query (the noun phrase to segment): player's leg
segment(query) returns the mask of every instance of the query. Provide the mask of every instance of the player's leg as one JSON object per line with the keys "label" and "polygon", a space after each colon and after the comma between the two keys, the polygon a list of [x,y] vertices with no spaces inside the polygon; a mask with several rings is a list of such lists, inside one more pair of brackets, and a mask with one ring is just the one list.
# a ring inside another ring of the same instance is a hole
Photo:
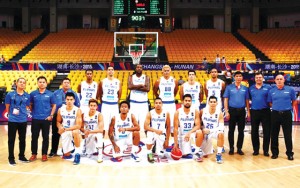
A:
{"label": "player's leg", "polygon": [[148,162],[153,163],[154,163],[153,153],[152,152],[152,148],[155,142],[155,133],[148,131],[147,134],[146,144],[147,150],[147,156]]}
{"label": "player's leg", "polygon": [[179,135],[178,138],[179,148],[181,149],[183,156],[182,154],[182,158],[191,159],[193,158],[191,147],[191,143],[189,138],[189,141],[187,141],[184,139],[185,135]]}
{"label": "player's leg", "polygon": [[[133,144],[131,153],[131,157],[137,162],[141,161],[140,160],[140,159],[137,153],[138,153],[139,149],[140,135],[139,131],[134,131],[132,134],[132,142]],[[128,136],[128,141],[130,138],[130,136]],[[131,143],[127,143],[128,145]]]}
{"label": "player's leg", "polygon": [[216,135],[217,139],[217,150],[216,159],[217,163],[221,164],[222,163],[223,163],[222,155],[222,151],[224,146],[224,131],[219,131],[215,134],[218,134]]}
{"label": "player's leg", "polygon": [[166,135],[164,134],[160,134],[162,135],[157,135],[156,142],[156,153],[160,159],[161,160],[167,160],[166,152],[164,146],[164,144],[166,140]]}
{"label": "player's leg", "polygon": [[95,146],[96,148],[95,143],[95,135],[93,134],[89,134],[88,137],[85,138],[85,147],[87,156],[90,157],[94,152]]}
{"label": "player's leg", "polygon": [[198,162],[202,162],[203,160],[203,154],[204,156],[202,149],[200,148],[203,142],[203,132],[201,130],[197,130],[194,134],[192,134],[190,139],[195,139],[195,152],[194,159]]}
{"label": "player's leg", "polygon": [[97,161],[98,163],[102,163],[103,161],[103,154],[102,156],[103,148],[103,134],[101,133],[96,133],[98,134],[94,134],[94,142],[98,153],[98,157]]}
{"label": "player's leg", "polygon": [[63,159],[70,159],[72,158],[71,151],[74,150],[74,146],[73,141],[72,131],[66,131],[61,134],[61,138],[63,154]]}
{"label": "player's leg", "polygon": [[119,139],[119,140],[115,138],[115,141],[116,145],[120,150],[118,153],[112,145],[113,158],[110,159],[114,162],[121,162],[122,160],[123,152],[125,147],[125,143],[126,139]]}

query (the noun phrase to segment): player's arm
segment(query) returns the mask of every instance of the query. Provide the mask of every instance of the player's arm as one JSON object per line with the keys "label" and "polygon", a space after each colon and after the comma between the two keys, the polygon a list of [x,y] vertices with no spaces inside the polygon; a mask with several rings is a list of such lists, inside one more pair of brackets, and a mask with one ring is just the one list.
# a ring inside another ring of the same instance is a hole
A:
{"label": "player's arm", "polygon": [[[204,84],[204,91],[206,98],[208,98],[208,92],[206,84],[206,81]],[[205,99],[207,100],[209,99]]]}
{"label": "player's arm", "polygon": [[158,92],[159,88],[159,85],[160,81],[158,80],[157,79],[153,86],[153,93],[157,99],[159,96]]}
{"label": "player's arm", "polygon": [[109,126],[109,129],[108,134],[109,138],[114,148],[115,147],[117,146],[114,139],[114,132],[113,134],[115,122],[115,118],[114,116],[111,120],[111,122]]}
{"label": "player's arm", "polygon": [[142,91],[140,89],[144,86],[142,84],[136,85],[134,85],[132,80],[132,76],[131,74],[128,78],[128,85],[127,86],[129,90],[135,90]]}
{"label": "player's arm", "polygon": [[148,92],[150,91],[150,78],[146,75],[145,85],[141,85],[143,86],[139,89],[139,91]]}
{"label": "player's arm", "polygon": [[149,111],[146,116],[146,118],[144,124],[144,130],[147,131],[155,132],[155,130],[151,127],[150,126],[151,119],[151,115]]}
{"label": "player's arm", "polygon": [[178,133],[179,123],[179,119],[178,121],[179,114],[178,110],[177,110],[174,115],[174,149],[178,149]]}
{"label": "player's arm", "polygon": [[223,80],[222,83],[221,86],[222,84],[221,91],[221,95],[222,97],[225,91],[225,86],[226,88],[225,83]]}
{"label": "player's arm", "polygon": [[184,85],[182,84],[179,91],[180,99],[182,101],[183,101],[184,89]]}
{"label": "player's arm", "polygon": [[178,80],[175,79],[174,81],[175,81],[174,95],[175,98],[177,94],[179,89],[178,84]]}
{"label": "player's arm", "polygon": [[131,113],[132,124],[133,122],[133,127],[129,128],[125,128],[125,131],[140,131],[140,127],[134,115],[132,114]]}
{"label": "player's arm", "polygon": [[122,94],[122,83],[120,81],[119,85],[118,96],[118,103],[120,101]]}
{"label": "player's arm", "polygon": [[81,84],[79,84],[77,88],[77,93],[81,93]]}
{"label": "player's arm", "polygon": [[60,108],[57,113],[57,123],[58,133],[61,134],[66,131],[62,124],[62,119],[60,111]]}
{"label": "player's arm", "polygon": [[85,127],[84,129],[85,125],[84,127],[84,120],[83,122],[84,117],[84,113],[83,112],[81,116],[82,120],[82,121],[80,129],[81,132],[85,133]]}
{"label": "player's arm", "polygon": [[164,146],[165,150],[169,145],[169,140],[171,132],[170,118],[170,114],[168,113],[167,112],[166,123],[166,139],[164,144],[165,148]]}
{"label": "player's arm", "polygon": [[97,94],[96,97],[98,101],[99,99],[101,103],[102,101],[103,91],[102,84],[103,84],[101,80],[98,86]]}
{"label": "player's arm", "polygon": [[203,100],[203,95],[204,97],[203,92],[203,87],[200,83],[199,99],[200,104],[201,104]]}

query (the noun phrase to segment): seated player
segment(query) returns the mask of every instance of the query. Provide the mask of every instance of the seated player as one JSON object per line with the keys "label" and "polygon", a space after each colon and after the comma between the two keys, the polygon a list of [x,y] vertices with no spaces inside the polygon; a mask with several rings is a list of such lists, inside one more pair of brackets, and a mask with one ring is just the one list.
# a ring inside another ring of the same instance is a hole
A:
{"label": "seated player", "polygon": [[217,149],[216,160],[219,164],[223,163],[222,156],[222,151],[224,144],[224,121],[223,114],[219,108],[217,108],[218,102],[216,97],[214,96],[210,96],[208,100],[208,106],[201,110],[200,112],[200,116],[203,123],[203,127],[202,131],[204,135],[204,138],[203,143],[201,147],[205,154],[207,155],[213,153],[213,148],[212,139],[217,139]]}
{"label": "seated player", "polygon": [[96,99],[90,99],[88,105],[89,103],[89,110],[87,113],[83,113],[82,116],[83,123],[82,125],[82,129],[84,133],[85,142],[84,147],[85,155],[86,153],[89,157],[90,156],[94,153],[95,149],[96,149],[98,153],[98,157],[97,162],[102,164],[103,160],[102,152],[103,150],[103,131],[104,127],[103,122],[103,117],[101,113],[97,111],[98,105],[98,103]]}
{"label": "seated player", "polygon": [[154,160],[152,152],[152,148],[155,143],[156,143],[156,153],[158,157],[164,160],[166,160],[167,159],[165,155],[165,149],[168,147],[170,134],[170,114],[163,109],[162,99],[160,98],[156,98],[154,102],[154,109],[147,113],[147,114],[144,126],[145,131],[147,131],[147,156],[148,160],[150,163],[154,163]]}
{"label": "seated player", "polygon": [[138,124],[134,115],[130,113],[128,113],[130,108],[130,104],[126,101],[122,101],[120,104],[120,114],[112,118],[109,128],[109,138],[113,146],[113,156],[112,161],[117,162],[121,162],[122,160],[122,156],[124,155],[124,151],[128,148],[126,147],[133,145],[131,153],[131,157],[137,162],[141,161],[137,153],[139,150],[140,134],[139,132],[140,128]]}
{"label": "seated player", "polygon": [[[70,92],[66,93],[66,105],[63,105],[58,111],[57,118],[57,122],[58,132],[61,136],[63,152],[63,159],[70,159],[72,158],[71,151],[75,150],[76,153],[73,164],[76,165],[80,163],[80,154],[78,153],[80,145],[81,137],[79,129],[80,129],[82,122],[82,114],[80,109],[74,105],[75,100],[75,96],[74,93]],[[75,144],[75,149],[74,147]]]}
{"label": "seated player", "polygon": [[[179,109],[176,112],[174,116],[174,145],[173,150],[177,150],[178,148],[178,143],[183,155],[184,156],[181,157],[190,159],[193,158],[198,162],[202,162],[203,160],[203,153],[200,147],[202,145],[203,137],[202,130],[201,132],[200,125],[199,110],[194,108],[191,108],[192,102],[192,96],[189,94],[185,94],[183,97],[183,106]],[[192,153],[192,149],[191,142],[192,138],[194,140],[196,145],[195,150],[195,154],[193,157]]]}

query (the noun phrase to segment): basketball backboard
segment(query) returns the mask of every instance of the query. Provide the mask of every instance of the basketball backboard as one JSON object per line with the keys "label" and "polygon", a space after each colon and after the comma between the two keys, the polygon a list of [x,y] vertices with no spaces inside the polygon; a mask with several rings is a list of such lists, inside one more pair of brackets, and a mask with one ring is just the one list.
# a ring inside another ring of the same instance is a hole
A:
{"label": "basketball backboard", "polygon": [[115,32],[114,35],[114,56],[117,57],[131,57],[132,52],[137,52],[142,54],[142,57],[147,57],[154,58],[158,57],[158,32]]}

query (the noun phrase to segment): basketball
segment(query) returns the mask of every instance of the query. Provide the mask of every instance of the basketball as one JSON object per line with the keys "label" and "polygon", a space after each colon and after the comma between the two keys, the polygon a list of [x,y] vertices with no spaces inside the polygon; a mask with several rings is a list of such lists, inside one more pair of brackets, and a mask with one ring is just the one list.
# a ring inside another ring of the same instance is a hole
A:
{"label": "basketball", "polygon": [[179,160],[182,156],[182,151],[179,149],[175,150],[172,150],[171,152],[171,156],[173,160]]}

